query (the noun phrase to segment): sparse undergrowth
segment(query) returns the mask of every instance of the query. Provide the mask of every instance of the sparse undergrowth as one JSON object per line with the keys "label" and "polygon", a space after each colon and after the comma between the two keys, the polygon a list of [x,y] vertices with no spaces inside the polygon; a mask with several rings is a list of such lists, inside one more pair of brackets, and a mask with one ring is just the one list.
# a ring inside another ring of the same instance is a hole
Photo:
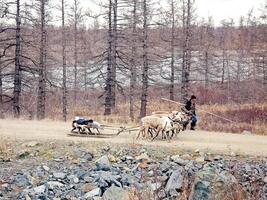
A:
{"label": "sparse undergrowth", "polygon": [[[201,105],[197,107],[198,123],[198,128],[202,130],[223,132],[240,133],[244,131],[248,131],[252,133],[252,134],[267,135],[267,103],[263,104],[257,104],[229,105]],[[87,116],[106,123],[125,124],[135,126],[139,126],[139,121],[137,118],[133,123],[127,115],[127,105],[118,105],[117,113],[110,116],[95,115],[85,111],[81,112],[80,111],[74,112],[74,115],[78,115]],[[154,111],[165,111],[180,110],[180,107],[169,103],[159,102],[150,102],[148,110],[148,114],[150,114]],[[206,112],[215,114],[222,117],[231,120],[229,121],[225,120],[206,113]],[[137,112],[135,116],[138,116]]]}

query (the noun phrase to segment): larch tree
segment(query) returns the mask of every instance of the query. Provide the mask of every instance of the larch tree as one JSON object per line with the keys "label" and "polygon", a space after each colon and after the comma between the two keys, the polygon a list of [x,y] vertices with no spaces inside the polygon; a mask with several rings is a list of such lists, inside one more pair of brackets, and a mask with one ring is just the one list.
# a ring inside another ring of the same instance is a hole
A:
{"label": "larch tree", "polygon": [[18,118],[20,115],[21,110],[20,103],[21,84],[21,23],[20,4],[20,0],[17,0],[16,3],[16,35],[15,44],[16,42],[15,51],[15,62],[14,81],[13,102],[13,109],[14,117]]}
{"label": "larch tree", "polygon": [[65,19],[65,0],[62,0],[61,4],[62,20],[62,67],[63,71],[62,80],[62,92],[63,90],[62,99],[62,108],[63,120],[66,121],[67,119],[67,93],[66,76],[66,36]]}
{"label": "larch tree", "polygon": [[193,31],[192,27],[193,15],[193,6],[194,0],[183,0],[182,11],[183,9],[182,14],[183,35],[182,60],[183,58],[182,65],[182,78],[181,95],[182,101],[183,101],[188,98],[189,94],[190,86],[190,71],[191,65],[192,41],[192,37]]}
{"label": "larch tree", "polygon": [[46,100],[46,59],[45,61],[46,55],[46,7],[46,0],[40,0],[40,26],[40,50],[39,59],[38,78],[38,87],[37,106],[37,119],[41,120],[45,118]]}
{"label": "larch tree", "polygon": [[146,116],[147,106],[148,87],[148,71],[149,67],[148,62],[148,4],[147,0],[143,0],[142,5],[143,10],[142,11],[143,17],[142,36],[142,43],[143,49],[142,56],[143,60],[142,75],[142,81],[141,98],[140,117],[142,117]]}
{"label": "larch tree", "polygon": [[130,117],[133,122],[134,119],[134,100],[136,87],[137,73],[137,64],[136,60],[137,56],[137,42],[138,38],[137,31],[137,23],[138,17],[137,12],[138,0],[133,0],[132,5],[132,9],[131,18],[132,16],[131,25],[131,49],[130,68],[130,99],[129,97],[130,108],[129,113],[130,111]]}
{"label": "larch tree", "polygon": [[107,73],[106,77],[105,94],[105,108],[104,115],[109,115],[111,114],[112,106],[111,101],[112,103],[112,76],[113,54],[113,35],[112,22],[112,18],[113,4],[112,0],[109,0],[108,13],[108,41],[107,60]]}

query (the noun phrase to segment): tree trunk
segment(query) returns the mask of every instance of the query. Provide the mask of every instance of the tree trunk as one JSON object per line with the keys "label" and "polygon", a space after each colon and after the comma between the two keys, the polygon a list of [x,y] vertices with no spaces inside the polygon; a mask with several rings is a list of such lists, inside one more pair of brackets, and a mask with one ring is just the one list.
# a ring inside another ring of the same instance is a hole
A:
{"label": "tree trunk", "polygon": [[147,31],[148,27],[147,22],[147,0],[143,0],[143,60],[142,79],[142,87],[141,98],[141,102],[140,117],[142,117],[146,116],[147,99],[148,85],[148,56],[147,47],[148,49],[147,42],[148,36]]}
{"label": "tree trunk", "polygon": [[132,29],[131,52],[131,69],[130,88],[130,117],[133,122],[134,120],[134,100],[136,85],[136,75],[137,77],[136,68],[136,43],[137,31],[136,27],[137,23],[137,0],[133,0],[133,16]]}
{"label": "tree trunk", "polygon": [[266,88],[267,84],[267,66],[265,60],[265,56],[262,56],[262,61],[263,75],[263,84]]}
{"label": "tree trunk", "polygon": [[191,0],[186,0],[186,6],[184,0],[183,2],[183,32],[184,38],[183,53],[182,80],[182,85],[181,89],[182,97],[182,101],[183,101],[188,98],[189,88],[189,79],[191,63],[191,7],[192,5]]}
{"label": "tree trunk", "polygon": [[62,102],[63,108],[62,107],[63,119],[65,122],[67,119],[67,99],[66,95],[67,95],[66,76],[66,43],[65,26],[65,15],[64,0],[62,0],[62,60],[63,66],[62,64],[63,70],[63,91]]}
{"label": "tree trunk", "polygon": [[77,47],[77,23],[78,20],[77,11],[78,13],[77,8],[77,0],[74,0],[74,103],[76,106],[77,100],[77,88],[78,90],[77,85],[77,67],[78,57],[77,50],[78,52]]}
{"label": "tree trunk", "polygon": [[225,77],[225,64],[226,56],[225,49],[223,49],[223,60],[222,65],[223,63],[222,68],[222,72],[221,81],[221,85],[223,88]]}
{"label": "tree trunk", "polygon": [[117,59],[117,7],[118,5],[117,0],[114,0],[113,7],[113,30],[112,49],[112,67],[111,72],[112,70],[111,93],[111,105],[112,109],[115,109],[116,101],[116,77]]}
{"label": "tree trunk", "polygon": [[208,61],[209,57],[207,49],[205,52],[205,88],[207,88],[209,84],[209,62]]}
{"label": "tree trunk", "polygon": [[1,58],[0,56],[0,117],[1,119],[4,118],[3,103],[3,86],[2,73]]}
{"label": "tree trunk", "polygon": [[174,100],[174,59],[175,61],[174,54],[174,41],[175,33],[174,35],[175,27],[175,17],[174,4],[174,0],[172,0],[171,3],[171,11],[172,19],[171,36],[171,69],[170,86],[170,100]]}
{"label": "tree trunk", "polygon": [[109,0],[109,4],[108,21],[109,26],[108,31],[108,48],[107,67],[107,74],[105,90],[105,108],[104,115],[109,115],[111,114],[111,110],[112,104],[111,106],[112,96],[112,89],[111,91],[112,83],[112,54],[113,50],[112,43],[113,38],[112,33],[112,0]]}
{"label": "tree trunk", "polygon": [[40,120],[45,118],[45,109],[46,93],[46,89],[45,70],[45,43],[46,39],[45,22],[45,0],[41,0],[40,10],[41,20],[41,30],[40,49],[40,59],[39,68],[38,73],[39,71],[39,75],[38,80],[39,78],[38,87],[37,107],[37,119],[39,119]]}
{"label": "tree trunk", "polygon": [[16,118],[20,117],[20,102],[21,84],[21,65],[20,61],[21,55],[21,27],[20,8],[20,0],[17,0],[16,4],[17,8],[16,13],[16,37],[15,56],[15,63],[14,82],[13,101],[13,109],[14,117]]}

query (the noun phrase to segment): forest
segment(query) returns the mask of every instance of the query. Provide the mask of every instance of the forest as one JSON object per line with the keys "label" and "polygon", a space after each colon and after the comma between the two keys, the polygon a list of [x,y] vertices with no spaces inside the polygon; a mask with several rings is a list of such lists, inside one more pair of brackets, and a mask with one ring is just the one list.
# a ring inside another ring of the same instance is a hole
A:
{"label": "forest", "polygon": [[[230,18],[224,19],[219,24],[215,24],[213,18],[203,19],[197,15],[197,9],[194,0],[166,0],[163,6],[155,0],[106,0],[96,3],[99,9],[93,10],[83,7],[79,0],[61,0],[57,2],[50,0],[0,0],[0,118],[8,117],[36,119],[40,120],[46,118],[66,120],[71,118],[75,115],[90,115],[120,116],[125,119],[133,121],[146,115],[153,110],[166,109],[176,106],[161,101],[162,97],[181,102],[193,94],[197,96],[199,105],[204,108],[213,109],[220,107],[217,111],[232,116],[232,119],[243,119],[242,123],[247,122],[246,126],[259,119],[261,124],[266,123],[267,93],[267,2],[263,5],[259,16],[254,14],[253,9],[236,21]],[[242,109],[242,113],[237,112],[236,106]],[[264,127],[259,132],[264,132]]]}

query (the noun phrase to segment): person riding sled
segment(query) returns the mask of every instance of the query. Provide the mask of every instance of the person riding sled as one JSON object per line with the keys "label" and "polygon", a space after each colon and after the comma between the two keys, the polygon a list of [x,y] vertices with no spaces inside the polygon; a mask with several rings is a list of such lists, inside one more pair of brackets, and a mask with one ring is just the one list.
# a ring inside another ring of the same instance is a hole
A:
{"label": "person riding sled", "polygon": [[[186,101],[185,106],[182,107],[181,110],[189,115],[191,115],[191,125],[190,129],[193,130],[195,130],[196,123],[197,121],[195,108],[196,106],[196,96],[194,95],[192,95],[190,99]],[[189,123],[185,123],[184,126],[184,130],[185,130],[188,124]]]}

